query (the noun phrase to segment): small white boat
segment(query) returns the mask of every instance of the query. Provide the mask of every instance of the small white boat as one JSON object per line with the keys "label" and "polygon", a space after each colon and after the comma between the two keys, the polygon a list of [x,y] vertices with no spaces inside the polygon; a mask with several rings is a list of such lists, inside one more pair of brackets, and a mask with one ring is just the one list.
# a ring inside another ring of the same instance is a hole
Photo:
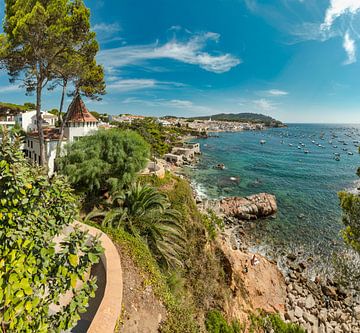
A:
{"label": "small white boat", "polygon": [[310,152],[308,150],[304,150],[304,153],[307,154]]}
{"label": "small white boat", "polygon": [[340,161],[340,157],[339,156],[335,156],[335,158],[333,158],[337,161]]}
{"label": "small white boat", "polygon": [[354,155],[352,151],[351,153],[349,150],[348,155]]}
{"label": "small white boat", "polygon": [[333,148],[338,148],[338,146],[336,145],[334,145]]}
{"label": "small white boat", "polygon": [[296,147],[299,149],[302,149],[302,147],[300,146]]}
{"label": "small white boat", "polygon": [[292,147],[294,145],[290,143],[289,142],[289,146]]}
{"label": "small white boat", "polygon": [[264,145],[262,144],[266,144],[266,140],[262,140],[261,139],[260,144]]}

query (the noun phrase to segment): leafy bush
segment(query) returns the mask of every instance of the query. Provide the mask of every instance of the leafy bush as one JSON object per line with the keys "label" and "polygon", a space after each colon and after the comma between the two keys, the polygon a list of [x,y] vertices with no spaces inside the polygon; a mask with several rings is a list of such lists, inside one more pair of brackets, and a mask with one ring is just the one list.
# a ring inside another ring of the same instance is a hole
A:
{"label": "leafy bush", "polygon": [[219,310],[212,310],[210,311],[209,311],[206,317],[205,324],[208,333],[238,333],[242,332],[242,330],[241,326],[238,321],[234,321],[229,325]]}
{"label": "leafy bush", "polygon": [[174,268],[182,266],[181,258],[185,241],[182,236],[183,230],[180,221],[182,216],[175,210],[171,209],[171,206],[166,196],[158,191],[152,186],[135,183],[126,191],[122,191],[113,195],[110,199],[109,210],[103,211],[96,209],[87,216],[86,220],[101,219],[101,225],[116,228],[124,228],[129,234],[141,236],[147,243],[153,255],[164,268]]}
{"label": "leafy bush", "polygon": [[263,313],[259,315],[254,315],[250,316],[251,321],[250,332],[256,332],[261,331],[269,332],[273,331],[277,333],[306,333],[306,331],[296,324],[290,323],[286,323],[281,319],[279,315],[275,314],[271,314],[267,315]]}
{"label": "leafy bush", "polygon": [[[50,181],[43,172],[27,163],[19,147],[19,139],[12,144],[5,130],[0,151],[0,326],[3,332],[55,332],[68,330],[73,327],[80,318],[79,313],[85,312],[89,297],[94,297],[95,279],[86,281],[86,274],[91,266],[99,261],[99,255],[102,249],[97,240],[92,241],[87,234],[77,228],[60,242],[55,240],[67,226],[74,221],[76,214],[76,199],[64,178],[55,176]],[[74,296],[69,303],[61,305],[62,296],[71,291]],[[83,282],[81,287],[77,282]],[[60,305],[57,310],[54,305]]]}
{"label": "leafy bush", "polygon": [[129,184],[132,183],[138,172],[144,168],[149,157],[149,147],[142,137],[136,133],[131,131],[121,131],[116,128],[111,130],[101,130],[90,136],[83,137],[67,147],[67,153],[59,159],[58,163],[61,172],[68,176],[69,179],[77,191],[86,193],[89,197],[94,196],[98,196],[105,192],[120,189]]}

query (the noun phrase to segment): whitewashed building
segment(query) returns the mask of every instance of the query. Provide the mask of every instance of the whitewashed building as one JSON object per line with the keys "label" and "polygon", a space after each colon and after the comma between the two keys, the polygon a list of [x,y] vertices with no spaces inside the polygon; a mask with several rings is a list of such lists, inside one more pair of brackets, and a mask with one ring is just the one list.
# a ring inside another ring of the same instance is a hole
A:
{"label": "whitewashed building", "polygon": [[[67,121],[65,125],[64,134],[62,145],[63,146],[76,140],[81,137],[91,134],[98,129],[98,121],[87,109],[79,94],[74,99],[68,108]],[[53,175],[54,171],[57,145],[58,145],[60,134],[60,128],[44,128],[45,147],[48,165],[49,175]],[[34,131],[27,134],[24,149],[25,156],[32,161],[38,164],[41,164],[40,153],[40,147],[38,133]]]}
{"label": "whitewashed building", "polygon": [[[22,129],[26,132],[32,132],[37,131],[37,127],[36,110],[31,110],[33,111],[22,112],[16,115],[15,118],[15,122],[20,125]],[[57,116],[54,115],[50,113],[43,111],[41,111],[42,121],[42,126],[45,127],[55,127],[57,119]]]}

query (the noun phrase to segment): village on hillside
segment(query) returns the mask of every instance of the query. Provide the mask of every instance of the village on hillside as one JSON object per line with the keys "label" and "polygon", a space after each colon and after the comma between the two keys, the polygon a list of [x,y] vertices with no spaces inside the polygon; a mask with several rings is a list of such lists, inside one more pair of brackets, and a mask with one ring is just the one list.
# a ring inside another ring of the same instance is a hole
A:
{"label": "village on hillside", "polygon": [[[65,117],[63,118],[67,120],[64,127],[64,136],[60,138],[59,117],[53,112],[41,111],[42,125],[44,134],[49,175],[54,173],[57,147],[60,139],[62,148],[67,144],[71,143],[100,129],[109,129],[117,126],[115,124],[129,124],[149,118],[144,116],[126,114],[117,116],[105,115],[89,111],[81,97],[77,95],[70,104]],[[27,158],[37,164],[41,164],[40,153],[39,134],[37,130],[36,110],[22,110],[19,108],[15,110],[5,105],[0,109],[0,126],[4,126],[8,128],[13,128],[17,127],[22,133],[24,137],[24,141],[22,149]],[[226,132],[232,132],[250,130],[263,130],[266,126],[262,123],[239,122],[233,121],[217,121],[210,118],[206,120],[199,120],[183,118],[169,117],[156,118],[156,122],[165,128],[173,127],[186,129],[190,132],[195,133],[197,137],[207,137],[209,133]],[[159,176],[163,176],[167,170],[180,166],[194,163],[197,155],[201,154],[199,143],[190,142],[191,137],[188,138],[180,138],[181,143],[171,148],[171,150],[156,160],[156,162],[150,161],[143,174],[155,174]]]}

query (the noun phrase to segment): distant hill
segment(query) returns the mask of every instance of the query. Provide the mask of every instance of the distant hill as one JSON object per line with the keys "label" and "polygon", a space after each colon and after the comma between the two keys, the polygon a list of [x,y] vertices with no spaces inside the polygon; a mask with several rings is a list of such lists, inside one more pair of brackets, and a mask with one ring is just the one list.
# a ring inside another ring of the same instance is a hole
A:
{"label": "distant hill", "polygon": [[210,115],[212,116],[193,117],[189,119],[207,120],[211,118],[212,120],[221,121],[227,121],[244,122],[259,123],[263,123],[268,126],[277,127],[281,127],[285,125],[280,121],[273,118],[272,117],[261,114],[251,113],[240,113],[236,114],[230,113],[229,114],[221,113],[222,114]]}

